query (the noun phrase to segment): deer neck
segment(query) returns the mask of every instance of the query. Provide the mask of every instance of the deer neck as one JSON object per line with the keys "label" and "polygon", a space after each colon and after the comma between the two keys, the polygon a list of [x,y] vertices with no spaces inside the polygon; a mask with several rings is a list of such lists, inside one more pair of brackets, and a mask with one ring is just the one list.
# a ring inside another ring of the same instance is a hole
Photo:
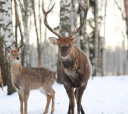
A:
{"label": "deer neck", "polygon": [[11,72],[12,76],[17,76],[21,73],[22,69],[22,67],[21,63],[17,64],[13,64],[11,61]]}

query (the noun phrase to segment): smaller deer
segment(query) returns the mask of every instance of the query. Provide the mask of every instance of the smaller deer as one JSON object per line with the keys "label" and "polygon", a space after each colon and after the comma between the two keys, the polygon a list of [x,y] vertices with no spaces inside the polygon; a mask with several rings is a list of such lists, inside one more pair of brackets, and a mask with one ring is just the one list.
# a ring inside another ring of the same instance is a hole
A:
{"label": "smaller deer", "polygon": [[0,68],[0,82],[2,89],[3,92],[3,82],[1,72],[1,66]]}
{"label": "smaller deer", "polygon": [[55,113],[54,112],[54,102],[55,92],[52,87],[52,86],[56,79],[56,73],[45,68],[28,68],[22,67],[21,62],[20,54],[23,50],[24,46],[22,46],[15,50],[10,49],[12,48],[8,48],[8,52],[10,53],[11,73],[11,77],[12,83],[14,87],[18,93],[20,101],[20,106],[21,114],[23,114],[23,104],[24,102],[25,110],[24,108],[24,113],[27,114],[27,103],[30,91],[30,90],[39,89],[42,93],[46,95],[47,99],[47,102],[44,113],[45,114],[48,112],[49,105],[50,103],[51,98],[52,100],[52,107],[51,114]]}

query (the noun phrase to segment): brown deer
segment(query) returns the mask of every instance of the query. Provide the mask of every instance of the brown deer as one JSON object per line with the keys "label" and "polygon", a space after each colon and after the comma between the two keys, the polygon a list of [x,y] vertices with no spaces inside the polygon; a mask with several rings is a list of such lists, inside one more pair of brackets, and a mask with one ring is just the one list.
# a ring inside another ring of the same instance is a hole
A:
{"label": "brown deer", "polygon": [[3,92],[3,82],[1,72],[1,66],[0,68],[0,82],[2,89]]}
{"label": "brown deer", "polygon": [[[75,105],[74,98],[76,98],[77,106],[77,114],[80,114],[80,112],[83,114],[84,114],[84,111],[81,104],[82,96],[85,89],[87,85],[88,80],[92,72],[91,70],[91,66],[90,61],[85,53],[81,50],[76,47],[75,44],[79,42],[80,38],[81,37],[73,37],[74,35],[80,31],[84,24],[86,20],[88,10],[89,6],[89,0],[87,0],[87,4],[86,8],[84,8],[80,1],[81,0],[78,0],[81,7],[84,12],[84,18],[82,23],[79,28],[78,28],[73,31],[69,37],[62,37],[50,27],[47,21],[47,16],[53,8],[55,4],[54,4],[50,10],[46,12],[44,9],[44,2],[42,5],[42,10],[44,14],[44,23],[48,29],[58,37],[58,39],[56,38],[50,37],[49,39],[51,43],[58,46],[59,48],[59,54],[61,58],[61,63],[62,69],[61,67],[62,77],[63,83],[69,98],[69,107],[68,114],[74,114],[74,107]],[[75,87],[75,91],[74,93],[74,89]]]}
{"label": "brown deer", "polygon": [[23,114],[23,104],[24,102],[25,110],[24,108],[24,113],[27,114],[27,103],[30,91],[30,90],[39,89],[42,93],[46,95],[47,99],[47,102],[46,107],[44,113],[45,114],[48,112],[49,105],[50,103],[51,98],[52,100],[52,108],[51,113],[53,114],[54,110],[54,102],[55,92],[52,87],[52,86],[56,79],[56,73],[51,71],[47,69],[42,67],[43,68],[28,68],[22,67],[21,62],[20,54],[23,50],[24,46],[22,46],[15,50],[10,49],[12,48],[8,48],[8,52],[10,53],[11,73],[11,77],[12,83],[14,87],[18,93],[20,101],[20,106],[21,114]]}

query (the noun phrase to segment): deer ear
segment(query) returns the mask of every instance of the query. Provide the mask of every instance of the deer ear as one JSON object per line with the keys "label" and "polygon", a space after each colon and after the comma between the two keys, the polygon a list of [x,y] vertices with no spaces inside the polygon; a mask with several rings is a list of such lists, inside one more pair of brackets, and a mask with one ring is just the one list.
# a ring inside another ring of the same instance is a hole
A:
{"label": "deer ear", "polygon": [[19,52],[20,54],[23,50],[24,48],[24,44],[23,46],[21,46],[17,49]]}
{"label": "deer ear", "polygon": [[49,37],[50,44],[51,43],[55,45],[57,45],[57,38],[51,37]]}
{"label": "deer ear", "polygon": [[81,36],[77,36],[73,38],[73,43],[75,44],[79,42],[81,38]]}
{"label": "deer ear", "polygon": [[12,50],[11,47],[8,47],[7,49],[8,53],[11,53]]}

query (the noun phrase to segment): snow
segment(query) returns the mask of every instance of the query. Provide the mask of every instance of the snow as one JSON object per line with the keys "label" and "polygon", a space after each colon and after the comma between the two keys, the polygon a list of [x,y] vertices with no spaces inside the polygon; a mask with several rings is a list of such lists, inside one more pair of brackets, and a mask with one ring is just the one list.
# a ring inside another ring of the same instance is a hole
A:
{"label": "snow", "polygon": [[[128,76],[120,76],[116,77],[96,77],[93,79],[90,78],[88,85],[83,95],[82,102],[83,107],[86,113],[87,114],[128,114]],[[7,93],[7,87],[4,87],[4,89],[3,93],[0,87],[0,114],[20,114],[20,104],[17,92],[12,95],[8,96]],[[46,98],[40,91],[36,90],[32,91],[31,90],[30,96],[28,102],[28,114],[42,114],[44,111],[46,102]],[[65,90],[63,86],[57,83],[56,82],[53,86],[54,89],[56,93],[55,100],[55,113],[53,114],[66,114],[68,110],[68,101],[69,101]],[[48,114],[50,114],[51,110],[51,103],[50,105]],[[76,104],[75,107],[75,113],[77,112],[76,109]]]}

